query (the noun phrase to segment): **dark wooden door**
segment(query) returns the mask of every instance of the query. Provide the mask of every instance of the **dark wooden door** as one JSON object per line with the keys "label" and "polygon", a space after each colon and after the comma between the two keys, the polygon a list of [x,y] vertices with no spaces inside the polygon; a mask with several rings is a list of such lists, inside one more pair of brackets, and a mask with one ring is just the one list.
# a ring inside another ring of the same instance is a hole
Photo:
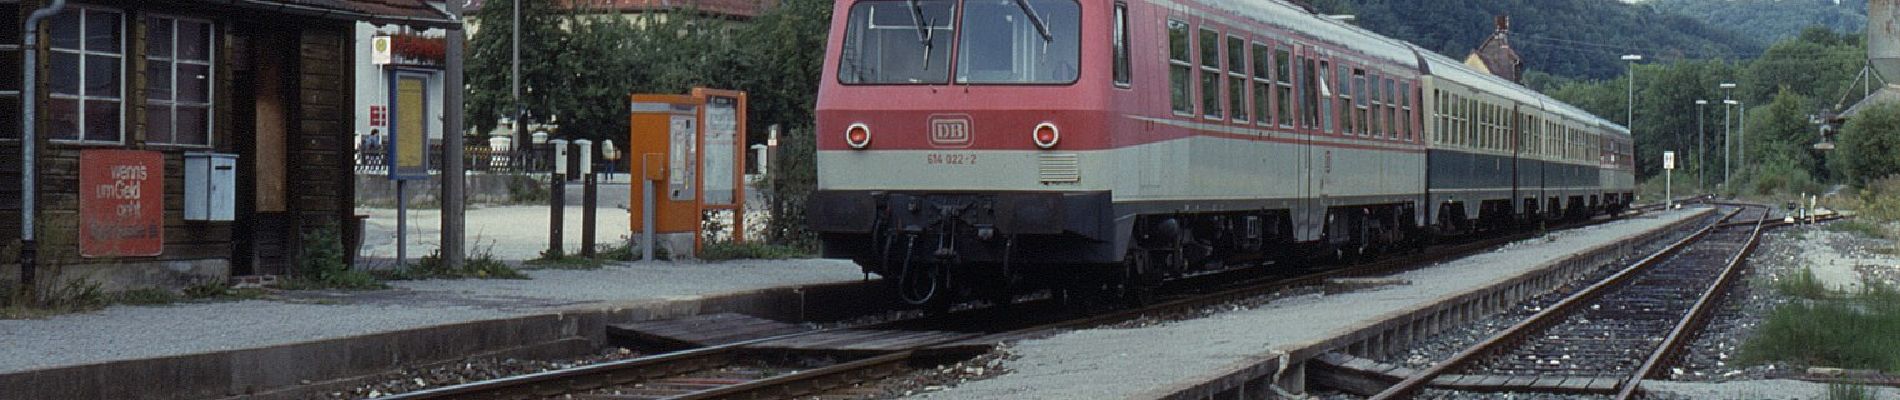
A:
{"label": "dark wooden door", "polygon": [[283,275],[289,272],[295,249],[287,204],[288,194],[285,155],[295,96],[294,77],[296,44],[294,38],[276,29],[258,26],[237,26],[232,47],[234,78],[233,137],[239,157],[237,217],[233,273],[237,275],[271,274]]}

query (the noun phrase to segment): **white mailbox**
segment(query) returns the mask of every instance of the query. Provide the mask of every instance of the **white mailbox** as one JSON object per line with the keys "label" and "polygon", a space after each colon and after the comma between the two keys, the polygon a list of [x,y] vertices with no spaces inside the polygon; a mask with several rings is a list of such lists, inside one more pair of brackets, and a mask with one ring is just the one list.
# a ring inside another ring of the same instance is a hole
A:
{"label": "white mailbox", "polygon": [[236,195],[236,168],[237,154],[204,153],[186,153],[185,157],[184,219],[190,221],[233,221]]}

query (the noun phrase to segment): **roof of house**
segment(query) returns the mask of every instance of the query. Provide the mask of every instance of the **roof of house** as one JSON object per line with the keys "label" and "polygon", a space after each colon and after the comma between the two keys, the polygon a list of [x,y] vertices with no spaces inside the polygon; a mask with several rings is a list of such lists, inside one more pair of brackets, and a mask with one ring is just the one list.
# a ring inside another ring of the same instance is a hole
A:
{"label": "roof of house", "polygon": [[[326,17],[376,22],[438,24],[455,22],[441,9],[430,5],[428,0],[244,0],[235,2],[240,5],[295,14],[308,14]],[[233,3],[226,0],[220,3]]]}
{"label": "roof of house", "polygon": [[1522,59],[1509,44],[1509,21],[1507,16],[1497,16],[1495,20],[1498,29],[1481,44],[1470,53],[1477,57],[1492,74],[1516,82],[1521,79],[1522,65]]}
{"label": "roof of house", "polygon": [[[692,9],[709,14],[749,18],[758,16],[778,2],[774,0],[553,0],[557,7],[568,9],[589,9],[625,13],[635,13]],[[470,14],[480,9],[487,0],[462,0],[468,2],[465,8]]]}

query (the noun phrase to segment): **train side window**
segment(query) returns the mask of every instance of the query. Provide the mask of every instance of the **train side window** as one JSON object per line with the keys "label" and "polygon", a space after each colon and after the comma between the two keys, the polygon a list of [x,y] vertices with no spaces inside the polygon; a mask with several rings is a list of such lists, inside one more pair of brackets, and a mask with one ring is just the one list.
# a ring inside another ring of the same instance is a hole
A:
{"label": "train side window", "polygon": [[1334,132],[1335,126],[1335,110],[1329,106],[1332,102],[1332,98],[1335,94],[1332,88],[1332,73],[1330,72],[1331,64],[1329,60],[1320,60],[1318,65],[1319,99],[1316,103],[1320,112],[1320,123],[1322,132]]}
{"label": "train side window", "polygon": [[1229,109],[1234,121],[1240,123],[1247,123],[1250,117],[1247,105],[1246,89],[1249,85],[1247,81],[1247,71],[1246,40],[1238,36],[1229,35],[1226,49],[1227,53]]}
{"label": "train side window", "polygon": [[1371,74],[1365,77],[1369,87],[1366,87],[1368,110],[1365,114],[1370,114],[1367,119],[1372,123],[1372,136],[1385,136],[1385,105],[1385,91],[1379,90],[1379,74]]}
{"label": "train side window", "polygon": [[1444,92],[1434,88],[1431,92],[1431,126],[1434,129],[1431,132],[1431,144],[1442,144],[1444,141]]}
{"label": "train side window", "polygon": [[1273,64],[1269,61],[1270,52],[1265,44],[1254,42],[1251,49],[1253,88],[1252,96],[1253,110],[1257,123],[1261,125],[1269,125],[1273,123],[1273,119],[1270,115],[1271,105],[1270,97],[1273,90],[1270,73]]}
{"label": "train side window", "polygon": [[1184,115],[1192,115],[1194,107],[1192,100],[1191,77],[1192,72],[1191,53],[1190,47],[1191,43],[1189,27],[1186,22],[1171,19],[1167,21],[1170,52],[1169,50],[1170,79],[1172,111],[1177,114]]}
{"label": "train side window", "polygon": [[1368,124],[1368,118],[1367,109],[1369,100],[1366,89],[1366,78],[1364,69],[1354,69],[1351,81],[1351,91],[1354,97],[1353,108],[1353,122],[1356,127],[1356,133],[1363,135],[1370,134],[1372,128]]}
{"label": "train side window", "polygon": [[1277,105],[1276,120],[1278,125],[1285,128],[1291,128],[1294,124],[1293,120],[1294,116],[1294,105],[1291,60],[1291,54],[1286,46],[1281,46],[1273,52],[1274,78],[1276,82],[1275,100]]}
{"label": "train side window", "polygon": [[1414,140],[1415,136],[1415,126],[1413,107],[1413,101],[1414,93],[1409,82],[1399,82],[1400,92],[1400,104],[1402,120],[1401,125],[1404,132],[1402,139],[1408,141]]}
{"label": "train side window", "polygon": [[1395,80],[1388,76],[1384,80],[1383,91],[1386,107],[1384,111],[1387,115],[1386,122],[1387,139],[1398,139],[1401,135],[1400,127],[1402,126],[1398,119],[1399,115],[1398,111],[1400,107],[1400,98],[1405,96],[1400,92],[1396,91]]}
{"label": "train side window", "polygon": [[1306,115],[1313,107],[1310,98],[1312,90],[1311,74],[1308,66],[1309,62],[1304,54],[1294,56],[1294,75],[1295,84],[1298,88],[1298,92],[1295,96],[1295,110],[1300,128],[1311,128],[1312,124]]}
{"label": "train side window", "polygon": [[1338,65],[1334,76],[1337,80],[1338,93],[1335,108],[1339,116],[1340,134],[1347,135],[1354,134],[1359,128],[1352,122],[1354,94],[1349,66],[1343,65]]}
{"label": "train side window", "polygon": [[1305,59],[1302,64],[1304,69],[1306,98],[1302,102],[1305,126],[1310,129],[1317,127],[1321,108],[1319,88],[1320,84],[1318,71],[1315,59]]}
{"label": "train side window", "polygon": [[1224,79],[1224,74],[1221,68],[1220,50],[1221,46],[1221,34],[1213,28],[1204,27],[1199,30],[1199,38],[1198,42],[1201,71],[1200,70],[1202,116],[1208,119],[1222,119],[1223,115],[1221,97],[1222,92],[1221,83]]}
{"label": "train side window", "polygon": [[1127,4],[1123,2],[1118,2],[1114,4],[1113,49],[1113,83],[1118,87],[1130,87],[1132,82],[1131,64],[1129,52],[1127,14]]}

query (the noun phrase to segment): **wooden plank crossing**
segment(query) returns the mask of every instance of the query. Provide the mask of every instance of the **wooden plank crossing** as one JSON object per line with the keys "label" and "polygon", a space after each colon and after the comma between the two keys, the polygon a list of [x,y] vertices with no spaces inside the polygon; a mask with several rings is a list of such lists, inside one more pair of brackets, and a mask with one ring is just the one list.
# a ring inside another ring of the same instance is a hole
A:
{"label": "wooden plank crossing", "polygon": [[971,333],[932,331],[897,331],[844,329],[816,333],[746,345],[747,349],[772,350],[887,352],[909,350],[941,343],[951,342],[980,335]]}
{"label": "wooden plank crossing", "polygon": [[[1427,386],[1434,388],[1479,392],[1521,392],[1595,394],[1614,394],[1623,378],[1607,376],[1520,375],[1516,376],[1494,375],[1446,374],[1435,377]],[[1413,369],[1379,362],[1369,359],[1338,353],[1325,353],[1311,360],[1312,373],[1330,387],[1357,394],[1376,393],[1418,372]]]}
{"label": "wooden plank crossing", "polygon": [[646,321],[609,325],[606,330],[610,336],[645,343],[651,343],[669,346],[699,347],[720,345],[808,331],[813,329],[802,325],[777,321],[733,313],[719,313],[672,319]]}

